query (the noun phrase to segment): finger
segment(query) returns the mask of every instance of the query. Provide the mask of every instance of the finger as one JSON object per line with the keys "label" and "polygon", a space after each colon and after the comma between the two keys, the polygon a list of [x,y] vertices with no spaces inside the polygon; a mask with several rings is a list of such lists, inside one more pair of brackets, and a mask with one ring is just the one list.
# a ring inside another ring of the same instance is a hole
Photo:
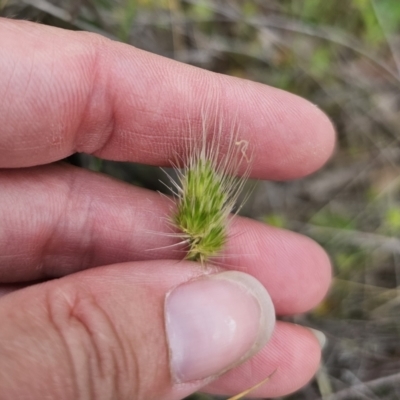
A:
{"label": "finger", "polygon": [[273,398],[286,395],[299,389],[310,381],[315,374],[319,366],[321,357],[321,344],[312,330],[293,324],[277,321],[274,333],[270,341],[259,353],[242,365],[228,372],[208,386],[203,391],[215,394],[223,394],[232,395],[237,394],[257,384],[273,373],[270,380],[259,388],[250,393],[252,397]]}
{"label": "finger", "polygon": [[175,263],[158,261],[138,264],[115,265],[86,271],[61,279],[19,290],[0,299],[0,375],[1,399],[54,398],[65,400],[86,399],[181,399],[217,377],[222,372],[243,362],[265,345],[271,335],[275,320],[273,307],[267,292],[253,277],[237,272],[227,272],[206,276],[192,263]]}
{"label": "finger", "polygon": [[[2,20],[0,22],[2,53],[8,55],[0,59],[0,96],[8,101],[0,102],[0,167],[21,167],[47,163],[61,159],[75,152],[85,152],[109,159],[133,161],[158,165],[167,165],[186,149],[188,137],[200,135],[203,126],[202,110],[206,112],[206,120],[222,122],[222,135],[230,138],[233,120],[240,129],[240,140],[248,141],[253,154],[252,176],[260,178],[283,179],[306,175],[320,167],[331,154],[334,144],[334,131],[328,119],[317,107],[294,95],[260,84],[209,72],[186,65],[90,34],[66,31],[25,22]],[[227,146],[230,140],[220,141]]]}
{"label": "finger", "polygon": [[[181,260],[184,256],[183,248],[174,246],[179,239],[168,236],[172,231],[166,220],[172,216],[172,203],[157,193],[134,187],[95,173],[63,164],[27,169],[0,172],[0,218],[2,225],[0,232],[0,282],[15,282],[58,277],[91,267],[126,261],[173,258]],[[274,228],[243,218],[238,218],[231,226],[229,239],[224,257],[218,260],[218,264],[230,269],[237,269],[255,276],[270,292],[279,314],[287,314],[303,312],[315,306],[326,293],[330,282],[331,273],[329,260],[325,252],[313,241],[298,234]]]}

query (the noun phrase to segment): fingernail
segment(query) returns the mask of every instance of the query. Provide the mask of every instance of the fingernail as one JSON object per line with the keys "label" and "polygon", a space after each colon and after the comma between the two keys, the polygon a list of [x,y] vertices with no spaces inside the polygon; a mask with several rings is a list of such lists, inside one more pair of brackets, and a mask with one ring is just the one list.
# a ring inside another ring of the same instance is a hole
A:
{"label": "fingernail", "polygon": [[166,329],[170,355],[170,366],[172,376],[175,382],[189,382],[217,376],[229,369],[245,361],[261,349],[271,337],[275,322],[275,314],[273,304],[267,291],[256,279],[249,275],[235,271],[229,271],[218,274],[204,277],[181,285],[172,290],[166,297],[165,306]]}
{"label": "fingernail", "polygon": [[307,328],[311,331],[318,341],[321,348],[321,349],[325,349],[324,348],[327,342],[327,339],[324,333],[318,330],[311,328]]}

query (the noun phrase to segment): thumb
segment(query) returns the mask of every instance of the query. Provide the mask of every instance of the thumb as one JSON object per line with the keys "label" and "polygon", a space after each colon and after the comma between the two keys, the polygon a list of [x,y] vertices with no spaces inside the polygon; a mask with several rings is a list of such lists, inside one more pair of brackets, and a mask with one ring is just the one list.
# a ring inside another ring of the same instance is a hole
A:
{"label": "thumb", "polygon": [[151,261],[116,265],[93,269],[16,291],[0,298],[0,399],[34,399],[55,398],[64,400],[87,399],[144,399],[180,399],[199,389],[227,370],[245,361],[262,348],[271,335],[275,320],[273,305],[264,287],[254,277],[233,271],[204,275],[194,263],[167,261]]}

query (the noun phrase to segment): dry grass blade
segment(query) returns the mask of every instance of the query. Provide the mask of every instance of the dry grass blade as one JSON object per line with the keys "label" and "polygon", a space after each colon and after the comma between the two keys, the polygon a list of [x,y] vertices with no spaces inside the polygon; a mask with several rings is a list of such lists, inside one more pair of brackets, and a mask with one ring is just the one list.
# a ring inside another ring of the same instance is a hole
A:
{"label": "dry grass blade", "polygon": [[277,369],[276,369],[267,377],[263,380],[252,387],[228,399],[226,400],[238,400],[243,398],[266,383],[268,382],[277,371]]}

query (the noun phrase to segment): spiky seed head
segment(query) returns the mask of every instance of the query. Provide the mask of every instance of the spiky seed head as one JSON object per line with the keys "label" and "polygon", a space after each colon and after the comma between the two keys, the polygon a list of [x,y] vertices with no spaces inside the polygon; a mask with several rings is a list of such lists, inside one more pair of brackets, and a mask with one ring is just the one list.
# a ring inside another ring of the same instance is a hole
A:
{"label": "spiky seed head", "polygon": [[200,261],[203,266],[211,258],[221,252],[227,240],[227,232],[229,215],[232,211],[245,181],[246,177],[236,178],[235,175],[244,159],[248,162],[248,158],[245,152],[247,148],[247,141],[237,141],[237,137],[233,135],[228,151],[221,161],[219,153],[219,143],[215,139],[208,142],[205,135],[199,146],[195,146],[191,148],[183,169],[178,171],[178,182],[172,182],[177,189],[177,208],[172,220],[173,224],[177,227],[188,246],[186,259],[194,261]]}
{"label": "spiky seed head", "polygon": [[199,159],[194,165],[187,169],[186,173],[182,177],[182,191],[177,206],[177,211],[174,218],[176,225],[188,238],[189,250],[187,256],[189,260],[205,262],[210,257],[218,253],[223,247],[226,241],[226,217],[230,210],[228,203],[228,194],[224,188],[223,182],[224,176],[218,173],[210,160]]}

